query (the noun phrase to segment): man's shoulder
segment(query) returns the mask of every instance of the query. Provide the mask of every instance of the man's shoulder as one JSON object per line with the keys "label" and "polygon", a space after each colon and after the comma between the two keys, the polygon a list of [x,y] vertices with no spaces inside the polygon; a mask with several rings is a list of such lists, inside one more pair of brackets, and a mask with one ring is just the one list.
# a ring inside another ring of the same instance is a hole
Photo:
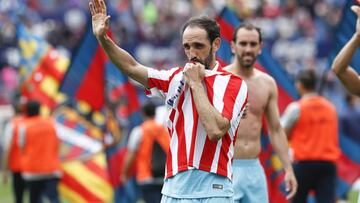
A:
{"label": "man's shoulder", "polygon": [[269,74],[255,68],[254,70],[256,74],[256,78],[257,77],[263,80],[268,83],[275,83],[275,79],[270,75]]}

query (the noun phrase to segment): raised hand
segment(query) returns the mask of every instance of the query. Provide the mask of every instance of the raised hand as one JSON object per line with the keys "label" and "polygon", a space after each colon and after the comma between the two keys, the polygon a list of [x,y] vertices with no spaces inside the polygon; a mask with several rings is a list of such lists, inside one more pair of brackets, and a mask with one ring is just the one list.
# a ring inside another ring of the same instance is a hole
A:
{"label": "raised hand", "polygon": [[356,33],[360,38],[360,7],[355,5],[351,7],[351,9],[357,16],[356,29]]}
{"label": "raised hand", "polygon": [[98,38],[104,37],[106,34],[109,28],[109,21],[110,17],[111,16],[107,15],[106,6],[104,0],[91,0],[91,2],[89,2],[90,11],[92,16],[92,23],[93,31],[94,35]]}

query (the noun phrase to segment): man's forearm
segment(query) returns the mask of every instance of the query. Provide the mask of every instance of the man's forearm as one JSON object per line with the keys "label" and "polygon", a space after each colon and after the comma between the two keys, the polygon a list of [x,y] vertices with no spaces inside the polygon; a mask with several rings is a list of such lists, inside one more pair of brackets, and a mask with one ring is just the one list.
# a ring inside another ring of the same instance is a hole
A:
{"label": "man's forearm", "polygon": [[207,96],[204,88],[202,84],[201,83],[197,83],[195,84],[194,84],[190,87],[192,92],[196,108],[199,115],[199,118],[205,129],[210,139],[210,140],[214,141],[222,138],[228,130],[230,125],[230,122],[219,113],[211,104]]}
{"label": "man's forearm", "polygon": [[123,73],[127,75],[131,78],[137,81],[142,84],[146,87],[148,87],[147,80],[147,71],[145,70],[140,70],[144,68],[127,52],[118,46],[106,35],[105,36],[97,38],[100,44],[109,58]]}
{"label": "man's forearm", "polygon": [[350,40],[348,42],[341,50],[335,58],[333,62],[332,69],[337,75],[342,74],[346,69],[349,65],[356,50],[360,44],[360,35],[354,34]]}
{"label": "man's forearm", "polygon": [[354,35],[341,51],[339,53],[334,60],[332,67],[333,72],[336,74],[339,79],[348,90],[352,93],[358,95],[360,95],[360,79],[358,74],[355,70],[350,67],[349,66],[350,63],[357,48],[360,44],[360,36],[356,35]]}
{"label": "man's forearm", "polygon": [[[271,136],[271,143],[275,151],[278,155],[283,165],[283,167],[285,171],[292,170],[291,162],[289,156],[289,149],[288,144],[285,133],[281,132],[276,132],[274,136]],[[269,134],[271,135],[271,133]]]}

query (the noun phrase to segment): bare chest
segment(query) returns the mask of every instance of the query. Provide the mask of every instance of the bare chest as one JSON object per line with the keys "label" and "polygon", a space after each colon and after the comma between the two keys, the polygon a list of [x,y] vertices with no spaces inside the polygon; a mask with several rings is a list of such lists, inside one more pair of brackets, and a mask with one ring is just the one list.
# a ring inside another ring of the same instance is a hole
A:
{"label": "bare chest", "polygon": [[264,82],[260,80],[252,79],[254,80],[250,80],[246,81],[246,82],[248,86],[248,100],[250,104],[250,113],[254,115],[256,117],[261,117],[263,114],[269,100],[270,93],[268,85]]}

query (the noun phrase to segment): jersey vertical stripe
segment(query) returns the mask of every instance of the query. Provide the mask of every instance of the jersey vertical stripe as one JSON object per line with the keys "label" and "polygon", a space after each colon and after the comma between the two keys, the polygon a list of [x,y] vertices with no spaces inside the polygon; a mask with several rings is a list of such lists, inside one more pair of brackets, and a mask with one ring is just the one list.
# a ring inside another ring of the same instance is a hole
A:
{"label": "jersey vertical stripe", "polygon": [[173,133],[171,137],[170,145],[171,159],[171,169],[168,171],[166,171],[166,176],[173,175],[175,175],[178,171],[178,139],[177,132],[175,131],[173,131]]}
{"label": "jersey vertical stripe", "polygon": [[[196,136],[198,128],[198,124],[199,120],[198,119],[198,115],[197,111],[192,111],[193,113],[193,124],[191,136],[190,154],[189,155],[189,164],[190,166],[194,166],[194,157],[196,142]],[[192,110],[196,108],[195,105],[193,97],[191,97],[191,108]],[[191,126],[190,126],[186,128],[191,128]]]}
{"label": "jersey vertical stripe", "polygon": [[[201,156],[199,167],[199,169],[207,171],[210,171],[212,162],[214,157],[217,144],[217,142],[211,142],[208,136],[205,136],[205,143]],[[213,87],[215,82],[216,76],[212,76],[204,79],[205,84],[206,90],[209,101],[215,108],[219,106],[214,106],[213,99],[214,101],[214,91]]]}
{"label": "jersey vertical stripe", "polygon": [[[237,95],[235,100],[235,104],[232,111],[233,119],[230,121],[232,122],[231,127],[229,130],[230,133],[234,135],[235,138],[237,134],[235,131],[237,131],[237,128],[239,124],[243,111],[244,108],[247,102],[248,92],[248,88],[245,82],[243,82]],[[239,115],[236,115],[237,114]]]}
{"label": "jersey vertical stripe", "polygon": [[178,138],[178,150],[177,154],[178,160],[177,166],[179,171],[187,170],[187,164],[186,145],[185,135],[184,128],[185,130],[184,121],[185,120],[182,106],[184,102],[185,96],[183,92],[180,96],[177,110],[178,118],[176,123],[175,124],[176,133]]}
{"label": "jersey vertical stripe", "polygon": [[[191,148],[192,144],[191,146],[192,141],[195,131],[194,126],[194,122],[197,118],[194,117],[197,115],[196,110],[195,113],[193,110],[192,99],[185,99],[186,102],[183,103],[183,109],[184,115],[193,115],[193,119],[185,119],[184,122],[185,133],[186,149],[187,160],[188,160],[190,164],[193,161],[191,160],[190,159],[189,161],[191,152],[190,153]],[[191,93],[190,91],[186,91],[185,94],[185,98],[191,98]]]}

